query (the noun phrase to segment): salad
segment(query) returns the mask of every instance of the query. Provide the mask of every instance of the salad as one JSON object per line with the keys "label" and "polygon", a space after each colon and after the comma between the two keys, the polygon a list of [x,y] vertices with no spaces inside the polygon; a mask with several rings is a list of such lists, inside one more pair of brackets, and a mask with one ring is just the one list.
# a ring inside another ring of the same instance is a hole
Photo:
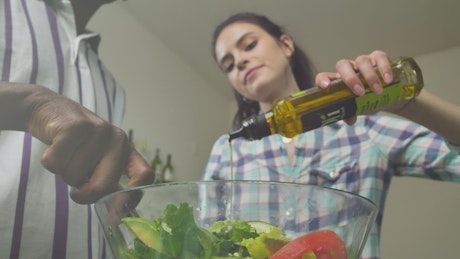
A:
{"label": "salad", "polygon": [[195,221],[192,206],[186,203],[182,203],[178,206],[170,204],[163,210],[163,215],[153,220],[140,217],[126,217],[121,220],[135,236],[133,247],[122,251],[123,258],[150,259],[156,258],[163,259],[180,258],[189,259],[229,259],[233,258],[280,259],[347,259],[347,252],[345,244],[335,232],[328,230],[314,231],[293,239],[286,237],[281,228],[272,225],[261,221],[226,220],[214,222],[208,229],[198,226]]}

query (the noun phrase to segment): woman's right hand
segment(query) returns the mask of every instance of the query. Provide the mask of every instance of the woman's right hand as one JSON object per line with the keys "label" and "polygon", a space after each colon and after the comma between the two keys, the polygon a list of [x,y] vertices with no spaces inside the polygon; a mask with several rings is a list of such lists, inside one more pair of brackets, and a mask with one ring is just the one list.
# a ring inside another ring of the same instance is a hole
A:
{"label": "woman's right hand", "polygon": [[[377,50],[367,55],[359,55],[355,60],[343,59],[336,62],[336,66],[337,72],[322,72],[317,74],[315,81],[318,86],[324,89],[330,86],[331,82],[338,79],[342,79],[343,81],[355,95],[360,96],[365,95],[365,89],[363,83],[360,78],[360,74],[369,86],[371,90],[378,94],[382,93],[383,86],[378,74],[377,71],[383,76],[385,83],[392,83],[393,77],[390,60],[387,54],[382,51]],[[356,121],[356,117],[345,119],[348,124],[352,124]]]}

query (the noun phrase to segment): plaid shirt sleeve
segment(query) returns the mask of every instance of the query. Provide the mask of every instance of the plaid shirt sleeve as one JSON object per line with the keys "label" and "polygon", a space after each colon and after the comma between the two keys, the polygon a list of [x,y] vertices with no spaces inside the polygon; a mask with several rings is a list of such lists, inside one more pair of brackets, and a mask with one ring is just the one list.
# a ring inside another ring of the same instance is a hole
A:
{"label": "plaid shirt sleeve", "polygon": [[454,145],[448,142],[442,137],[424,127],[407,120],[382,116],[380,116],[375,119],[370,119],[369,134],[375,145],[382,149],[382,153],[388,154],[389,167],[393,169],[396,176],[412,176],[428,178],[438,180],[460,182],[460,159],[459,155],[460,151],[460,147]]}

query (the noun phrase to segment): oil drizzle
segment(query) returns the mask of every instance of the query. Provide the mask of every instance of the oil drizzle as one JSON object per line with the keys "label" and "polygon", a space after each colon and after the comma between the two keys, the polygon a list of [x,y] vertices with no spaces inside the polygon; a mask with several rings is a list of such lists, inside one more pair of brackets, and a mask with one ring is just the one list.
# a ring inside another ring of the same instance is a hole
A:
{"label": "oil drizzle", "polygon": [[233,161],[233,148],[232,141],[229,137],[228,144],[229,144],[230,156],[230,161],[229,159],[230,167],[230,179],[233,180],[234,180],[234,176]]}
{"label": "oil drizzle", "polygon": [[227,201],[227,211],[226,215],[227,219],[232,219],[235,217],[233,216],[235,212],[233,207],[235,195],[236,195],[233,181],[235,180],[234,176],[233,159],[233,144],[231,139],[229,137],[228,146],[229,144],[230,158],[229,162],[230,164],[230,174],[229,189],[229,193]]}

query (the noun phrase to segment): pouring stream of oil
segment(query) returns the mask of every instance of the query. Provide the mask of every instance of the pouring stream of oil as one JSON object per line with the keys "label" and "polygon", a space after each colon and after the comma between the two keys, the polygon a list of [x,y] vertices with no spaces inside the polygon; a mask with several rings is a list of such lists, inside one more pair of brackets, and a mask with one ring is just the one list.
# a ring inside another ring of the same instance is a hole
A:
{"label": "pouring stream of oil", "polygon": [[230,156],[230,174],[231,180],[234,180],[233,163],[233,151],[232,140],[229,139],[228,144],[229,144]]}
{"label": "pouring stream of oil", "polygon": [[[230,181],[230,185],[229,198],[227,202],[227,219],[233,219],[233,212],[234,214],[233,207],[235,193],[234,184],[235,183],[231,182]],[[228,142],[229,143],[230,157],[230,179],[231,181],[235,180],[234,176],[233,161],[233,148],[232,141],[230,138]]]}

